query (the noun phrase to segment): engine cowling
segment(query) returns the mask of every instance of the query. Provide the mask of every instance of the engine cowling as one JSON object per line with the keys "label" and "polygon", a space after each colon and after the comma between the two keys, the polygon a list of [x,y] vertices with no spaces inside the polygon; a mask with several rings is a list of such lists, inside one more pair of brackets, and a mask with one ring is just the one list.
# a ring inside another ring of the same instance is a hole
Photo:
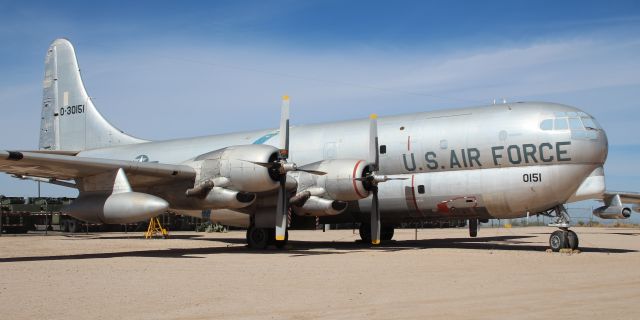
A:
{"label": "engine cowling", "polygon": [[370,164],[363,160],[357,160],[341,159],[339,160],[325,160],[307,165],[301,167],[304,169],[320,171],[327,173],[324,175],[315,175],[304,173],[300,173],[298,179],[299,189],[305,189],[320,188],[324,190],[329,198],[342,201],[354,201],[369,197],[369,191],[361,179],[370,172]]}
{"label": "engine cowling", "polygon": [[201,201],[200,207],[212,209],[235,209],[247,207],[255,201],[256,197],[254,193],[241,192],[218,187],[213,187]]}
{"label": "engine cowling", "polygon": [[347,203],[342,201],[326,199],[315,196],[310,196],[304,203],[302,206],[293,206],[293,209],[296,214],[302,216],[314,216],[318,217],[323,216],[330,216],[337,215],[343,212],[347,207]]}
{"label": "engine cowling", "polygon": [[81,220],[96,223],[118,224],[123,223],[130,223],[142,221],[158,215],[166,211],[169,206],[168,202],[162,199],[152,195],[138,192],[125,192],[121,193],[110,194],[100,193],[90,193],[82,194],[71,204],[63,208],[63,213],[70,215]]}
{"label": "engine cowling", "polygon": [[203,154],[195,158],[192,164],[198,173],[197,182],[209,180],[220,181],[225,181],[224,185],[216,185],[218,186],[236,190],[241,190],[245,192],[263,192],[273,190],[278,187],[278,177],[266,167],[256,163],[270,163],[277,159],[278,155],[278,149],[272,146],[266,145],[241,145],[224,148]]}
{"label": "engine cowling", "polygon": [[598,217],[604,219],[628,219],[631,215],[631,209],[627,207],[617,206],[603,206],[593,210],[593,214]]}

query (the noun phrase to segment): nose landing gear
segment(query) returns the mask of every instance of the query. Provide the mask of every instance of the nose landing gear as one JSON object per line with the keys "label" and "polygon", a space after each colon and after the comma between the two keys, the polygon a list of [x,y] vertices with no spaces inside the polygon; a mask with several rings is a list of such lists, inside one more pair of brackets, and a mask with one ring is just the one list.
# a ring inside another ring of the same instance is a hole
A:
{"label": "nose landing gear", "polygon": [[549,244],[553,252],[557,252],[563,249],[569,249],[574,250],[578,249],[579,243],[577,234],[573,231],[569,230],[570,222],[570,218],[564,206],[563,205],[559,205],[543,214],[551,217],[555,216],[555,220],[547,226],[556,227],[560,229],[555,231],[550,235]]}
{"label": "nose landing gear", "polygon": [[562,230],[557,230],[552,233],[550,237],[549,242],[552,251],[557,252],[563,249],[567,249],[576,250],[578,247],[579,241],[576,233],[570,230],[566,229],[560,229]]}

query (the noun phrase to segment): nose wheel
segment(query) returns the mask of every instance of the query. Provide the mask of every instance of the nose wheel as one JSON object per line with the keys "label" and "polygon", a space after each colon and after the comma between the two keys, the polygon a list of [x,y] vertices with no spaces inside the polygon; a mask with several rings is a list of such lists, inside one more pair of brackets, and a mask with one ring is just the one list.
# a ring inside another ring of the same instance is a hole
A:
{"label": "nose wheel", "polygon": [[562,230],[562,229],[553,232],[550,237],[549,242],[550,248],[551,246],[552,251],[557,252],[563,249],[568,249],[575,250],[578,248],[579,242],[578,237],[576,233],[570,230]]}
{"label": "nose wheel", "polygon": [[569,249],[574,250],[578,249],[579,243],[577,234],[573,231],[569,230],[570,222],[570,218],[564,206],[560,205],[542,214],[552,217],[556,219],[548,226],[557,227],[560,229],[555,231],[550,235],[549,242],[552,251],[557,252],[563,249]]}

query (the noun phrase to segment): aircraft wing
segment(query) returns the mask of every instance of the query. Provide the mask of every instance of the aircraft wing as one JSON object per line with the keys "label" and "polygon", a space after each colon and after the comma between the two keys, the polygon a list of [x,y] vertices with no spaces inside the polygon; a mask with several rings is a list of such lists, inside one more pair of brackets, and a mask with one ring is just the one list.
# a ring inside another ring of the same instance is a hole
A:
{"label": "aircraft wing", "polygon": [[624,192],[606,191],[603,196],[605,203],[609,203],[610,199],[618,195],[620,196],[620,199],[622,203],[640,204],[640,193],[630,192]]}
{"label": "aircraft wing", "polygon": [[122,168],[126,173],[132,187],[151,185],[163,182],[176,181],[180,179],[194,179],[196,174],[192,167],[184,165],[176,165],[96,158],[80,157],[68,155],[26,151],[24,152],[0,150],[0,171],[22,177],[36,177],[60,180],[69,180],[86,177]]}

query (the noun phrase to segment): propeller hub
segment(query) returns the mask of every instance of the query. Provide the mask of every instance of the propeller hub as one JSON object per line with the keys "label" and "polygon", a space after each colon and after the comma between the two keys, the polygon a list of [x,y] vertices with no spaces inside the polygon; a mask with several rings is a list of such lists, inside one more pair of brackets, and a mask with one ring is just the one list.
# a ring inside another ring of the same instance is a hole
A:
{"label": "propeller hub", "polygon": [[389,180],[389,178],[385,175],[376,175],[375,172],[372,176],[374,183],[377,184],[381,182],[385,182]]}
{"label": "propeller hub", "polygon": [[281,162],[280,172],[281,174],[285,174],[288,172],[297,170],[297,165],[294,163]]}

